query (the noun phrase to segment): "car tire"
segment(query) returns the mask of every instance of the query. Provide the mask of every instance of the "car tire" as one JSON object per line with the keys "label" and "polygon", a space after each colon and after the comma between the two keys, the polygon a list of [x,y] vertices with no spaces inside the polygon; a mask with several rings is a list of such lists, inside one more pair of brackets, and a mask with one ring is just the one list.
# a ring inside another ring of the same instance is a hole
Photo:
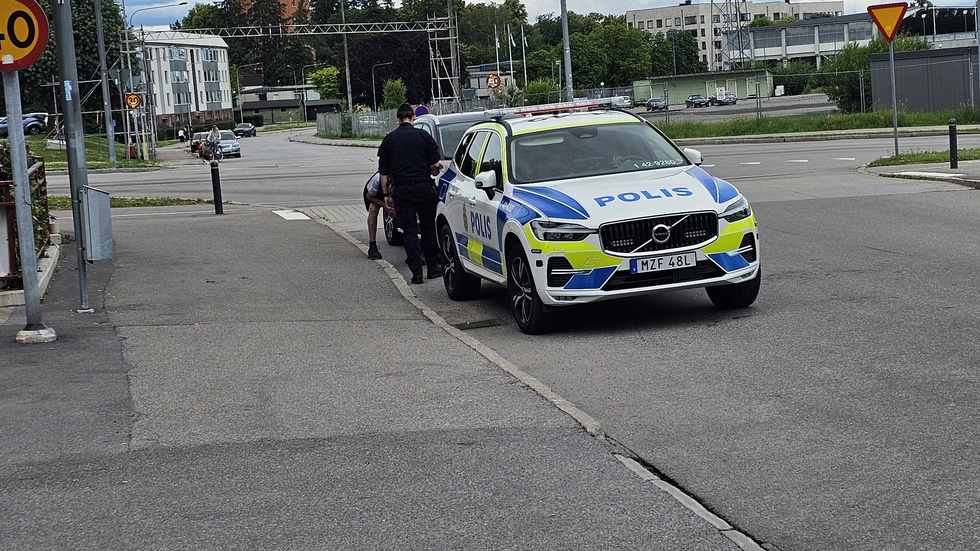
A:
{"label": "car tire", "polygon": [[755,302],[759,293],[761,284],[761,267],[754,278],[748,281],[731,285],[726,285],[707,287],[706,290],[709,298],[716,307],[725,310],[746,308]]}
{"label": "car tire", "polygon": [[33,136],[41,134],[43,131],[42,127],[36,126],[30,126],[26,129],[25,134]]}
{"label": "car tire", "polygon": [[455,301],[464,301],[478,298],[481,290],[481,279],[466,273],[462,266],[453,232],[448,224],[443,224],[440,230],[440,249],[443,256],[443,280],[448,297]]}
{"label": "car tire", "polygon": [[522,249],[516,245],[511,247],[508,253],[508,267],[507,286],[512,312],[519,328],[523,333],[533,335],[541,334],[547,331],[549,326],[549,320],[537,291],[533,278],[530,265]]}
{"label": "car tire", "polygon": [[383,224],[383,229],[387,243],[392,246],[402,246],[404,243],[404,235],[398,230],[395,219],[390,217],[386,211],[382,208]]}

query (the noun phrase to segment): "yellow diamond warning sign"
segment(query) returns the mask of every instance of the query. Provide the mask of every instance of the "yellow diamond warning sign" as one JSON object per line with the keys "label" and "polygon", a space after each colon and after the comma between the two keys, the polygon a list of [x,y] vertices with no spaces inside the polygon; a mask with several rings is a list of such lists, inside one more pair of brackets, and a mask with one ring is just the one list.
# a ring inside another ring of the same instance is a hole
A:
{"label": "yellow diamond warning sign", "polygon": [[892,42],[896,34],[908,7],[907,3],[893,3],[887,4],[868,6],[867,10],[878,28],[884,39],[888,42]]}

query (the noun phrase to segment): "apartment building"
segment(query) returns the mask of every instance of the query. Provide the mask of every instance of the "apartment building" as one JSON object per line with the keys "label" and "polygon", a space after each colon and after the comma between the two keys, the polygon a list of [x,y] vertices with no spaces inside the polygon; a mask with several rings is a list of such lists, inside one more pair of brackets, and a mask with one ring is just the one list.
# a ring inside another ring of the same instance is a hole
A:
{"label": "apartment building", "polygon": [[668,36],[676,32],[690,33],[698,42],[700,59],[706,63],[710,71],[722,71],[736,67],[739,62],[743,61],[748,44],[748,25],[753,19],[764,17],[774,21],[787,18],[793,18],[803,21],[808,20],[815,13],[839,16],[844,12],[843,0],[803,2],[780,1],[776,2],[729,1],[696,3],[687,0],[679,5],[626,11],[626,22],[630,27],[652,33],[662,33]]}
{"label": "apartment building", "polygon": [[178,32],[147,33],[139,46],[143,54],[144,72],[147,76],[145,84],[157,125],[174,127],[216,120],[229,120],[233,118],[233,98],[229,73],[228,49],[225,41],[219,36]]}

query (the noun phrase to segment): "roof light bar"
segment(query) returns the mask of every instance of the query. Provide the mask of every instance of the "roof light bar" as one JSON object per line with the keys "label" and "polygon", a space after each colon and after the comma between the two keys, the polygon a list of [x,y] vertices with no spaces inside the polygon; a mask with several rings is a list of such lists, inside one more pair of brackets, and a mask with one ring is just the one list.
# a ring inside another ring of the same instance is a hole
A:
{"label": "roof light bar", "polygon": [[509,114],[523,115],[526,116],[539,114],[582,111],[594,108],[610,106],[617,98],[596,98],[598,99],[580,100],[566,102],[509,108],[501,108],[484,111],[485,116],[489,118],[499,118]]}

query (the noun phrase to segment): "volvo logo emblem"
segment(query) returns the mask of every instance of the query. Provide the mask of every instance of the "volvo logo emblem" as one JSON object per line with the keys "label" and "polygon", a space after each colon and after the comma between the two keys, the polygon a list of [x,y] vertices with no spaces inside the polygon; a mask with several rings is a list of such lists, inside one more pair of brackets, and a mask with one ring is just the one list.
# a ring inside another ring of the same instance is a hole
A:
{"label": "volvo logo emblem", "polygon": [[653,228],[652,235],[652,239],[658,244],[663,244],[667,242],[670,238],[671,234],[671,228],[668,226],[663,224],[659,224]]}

